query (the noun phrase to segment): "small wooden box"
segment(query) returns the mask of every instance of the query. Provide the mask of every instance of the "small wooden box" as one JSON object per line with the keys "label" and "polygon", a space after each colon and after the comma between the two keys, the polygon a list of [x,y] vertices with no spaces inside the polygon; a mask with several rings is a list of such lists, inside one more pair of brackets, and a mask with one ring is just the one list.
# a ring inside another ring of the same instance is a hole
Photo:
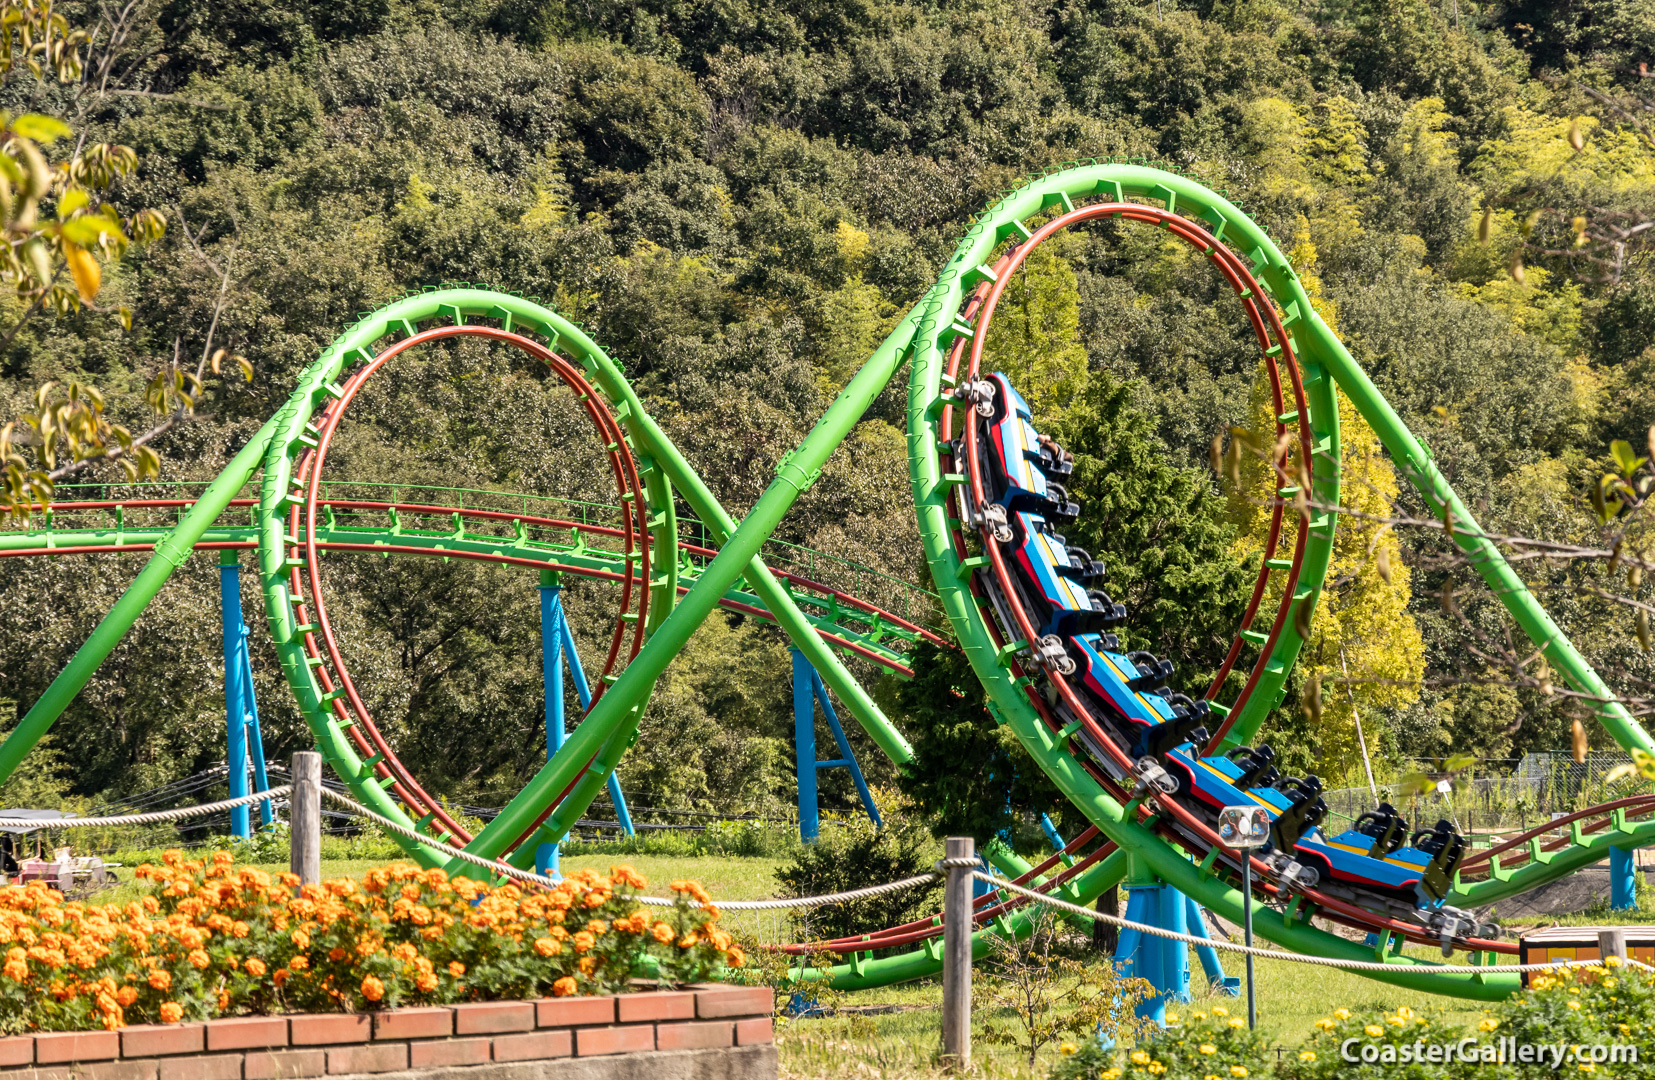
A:
{"label": "small wooden box", "polygon": [[[1564,961],[1589,961],[1601,959],[1598,933],[1604,930],[1618,929],[1624,934],[1628,958],[1655,965],[1655,924],[1620,927],[1553,927],[1524,933],[1519,939],[1519,963],[1525,965]],[[1531,973],[1524,973],[1523,982],[1527,987]]]}

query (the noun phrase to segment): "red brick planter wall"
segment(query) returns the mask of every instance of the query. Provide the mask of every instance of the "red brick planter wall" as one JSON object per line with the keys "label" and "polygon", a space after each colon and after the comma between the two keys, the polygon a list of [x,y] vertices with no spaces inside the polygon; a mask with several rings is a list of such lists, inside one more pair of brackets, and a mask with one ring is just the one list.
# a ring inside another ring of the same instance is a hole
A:
{"label": "red brick planter wall", "polygon": [[[131,1027],[114,1032],[41,1033],[0,1039],[0,1080],[284,1080],[341,1075],[477,1069],[477,1078],[521,1071],[499,1066],[661,1052],[751,1051],[731,1057],[745,1063],[730,1075],[752,1076],[755,1063],[774,1077],[771,989],[702,985],[679,991],[655,991],[605,997],[560,998],[393,1010],[368,1014],[314,1014],[224,1019],[201,1023]],[[722,1070],[703,1061],[691,1071],[698,1076],[718,1076]],[[595,1077],[616,1070],[575,1070]]]}

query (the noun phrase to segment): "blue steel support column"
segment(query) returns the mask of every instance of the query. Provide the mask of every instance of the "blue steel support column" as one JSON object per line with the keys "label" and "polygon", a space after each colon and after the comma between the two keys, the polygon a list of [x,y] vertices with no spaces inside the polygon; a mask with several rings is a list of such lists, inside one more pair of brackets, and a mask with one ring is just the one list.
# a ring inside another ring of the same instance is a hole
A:
{"label": "blue steel support column", "polygon": [[[1217,951],[1212,945],[1195,945],[1197,956],[1212,989],[1225,996],[1238,997],[1240,993],[1240,978],[1227,976]],[[1187,932],[1201,938],[1210,940],[1201,909],[1192,898],[1185,896]]]}
{"label": "blue steel support column", "polygon": [[[1126,975],[1146,979],[1154,989],[1156,995],[1140,1003],[1133,1011],[1164,1027],[1168,1002],[1187,1003],[1192,999],[1187,944],[1123,927],[1114,957]],[[1127,885],[1128,901],[1124,917],[1128,920],[1180,933],[1194,932],[1205,936],[1204,929],[1199,926],[1199,911],[1190,899],[1173,887],[1163,883],[1134,857]],[[1220,968],[1215,986],[1224,987],[1227,983]],[[1212,979],[1212,968],[1207,968],[1208,977]]]}
{"label": "blue steel support column", "polygon": [[811,681],[814,671],[801,652],[795,648],[792,653],[794,698],[795,748],[800,835],[801,841],[810,842],[818,839],[819,829],[815,727],[815,701]]}
{"label": "blue steel support column", "polygon": [[[268,791],[269,785],[250,661],[249,628],[243,623],[240,635],[239,661],[242,671],[242,685],[244,692],[244,710],[246,741],[252,760],[252,778],[255,791]],[[273,824],[274,814],[271,802],[267,800],[257,804],[260,818],[260,828],[265,829]]]}
{"label": "blue steel support column", "polygon": [[1611,908],[1615,910],[1626,910],[1637,907],[1636,892],[1636,875],[1634,850],[1629,848],[1611,847],[1610,858]]}
{"label": "blue steel support column", "polygon": [[[244,656],[246,650],[245,635],[247,631],[242,618],[238,559],[235,550],[221,551],[220,574],[223,653],[225,664],[225,686],[228,782],[230,798],[238,798],[248,794],[247,771],[247,724],[245,704],[248,696]],[[248,808],[244,806],[231,810],[231,834],[241,838],[250,838],[250,820]]]}
{"label": "blue steel support column", "polygon": [[[876,827],[882,827],[882,820],[820,675],[797,648],[792,648],[796,762],[801,840],[815,840],[819,833],[819,806],[817,770],[844,766],[850,773],[861,803]],[[816,760],[815,707],[819,702],[840,755],[837,759]],[[974,881],[975,895],[982,895],[985,883]]]}
{"label": "blue steel support column", "polygon": [[[561,748],[566,737],[566,724],[562,666],[566,662],[582,708],[589,708],[592,696],[566,614],[561,605],[559,572],[543,569],[540,578],[543,683],[545,688],[545,718],[548,761]],[[635,835],[633,823],[616,775],[611,772],[606,785],[625,836]],[[540,844],[536,851],[536,872],[553,875],[558,873],[558,844]]]}
{"label": "blue steel support column", "polygon": [[[557,571],[543,570],[540,575],[540,596],[545,732],[548,761],[563,744],[565,737],[564,692],[562,679],[561,630],[566,629],[560,601],[560,579]],[[555,877],[559,875],[559,849],[556,843],[543,843],[537,846],[535,865],[537,873]]]}

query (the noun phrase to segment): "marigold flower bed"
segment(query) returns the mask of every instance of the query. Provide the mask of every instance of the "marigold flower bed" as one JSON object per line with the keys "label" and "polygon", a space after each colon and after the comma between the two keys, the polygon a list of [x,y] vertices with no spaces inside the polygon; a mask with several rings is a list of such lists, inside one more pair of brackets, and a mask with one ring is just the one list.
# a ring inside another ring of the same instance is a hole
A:
{"label": "marigold flower bed", "polygon": [[136,875],[155,884],[152,893],[125,905],[69,902],[39,882],[0,889],[0,1032],[114,1029],[130,1024],[293,1012],[359,1011],[400,1006],[611,993],[624,988],[646,956],[654,959],[663,980],[701,982],[744,963],[742,951],[717,924],[718,912],[699,883],[674,880],[675,907],[646,909],[634,899],[648,882],[629,866],[614,866],[607,877],[579,870],[552,891],[498,886],[398,862],[368,871],[363,881],[336,879],[300,888],[297,876],[236,867],[228,851],[199,862],[170,851],[161,866],[141,865]]}

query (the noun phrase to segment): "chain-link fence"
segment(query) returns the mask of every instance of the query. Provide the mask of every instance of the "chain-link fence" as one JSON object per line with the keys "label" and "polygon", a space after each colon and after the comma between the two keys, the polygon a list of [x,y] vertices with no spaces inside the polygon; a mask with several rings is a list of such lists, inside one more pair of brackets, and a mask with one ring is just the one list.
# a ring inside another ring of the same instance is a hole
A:
{"label": "chain-link fence", "polygon": [[[1531,753],[1520,759],[1490,759],[1477,762],[1475,768],[1451,775],[1440,771],[1436,761],[1413,758],[1406,763],[1410,771],[1429,779],[1432,789],[1423,793],[1408,792],[1399,777],[1377,785],[1379,799],[1391,803],[1419,829],[1446,818],[1467,834],[1500,831],[1527,831],[1553,818],[1647,789],[1649,782],[1636,778],[1608,781],[1608,776],[1615,768],[1631,761],[1627,754],[1617,753],[1592,753],[1579,764],[1568,753]],[[1322,795],[1328,806],[1327,828],[1339,832],[1375,805],[1374,793],[1365,786],[1328,790]]]}

